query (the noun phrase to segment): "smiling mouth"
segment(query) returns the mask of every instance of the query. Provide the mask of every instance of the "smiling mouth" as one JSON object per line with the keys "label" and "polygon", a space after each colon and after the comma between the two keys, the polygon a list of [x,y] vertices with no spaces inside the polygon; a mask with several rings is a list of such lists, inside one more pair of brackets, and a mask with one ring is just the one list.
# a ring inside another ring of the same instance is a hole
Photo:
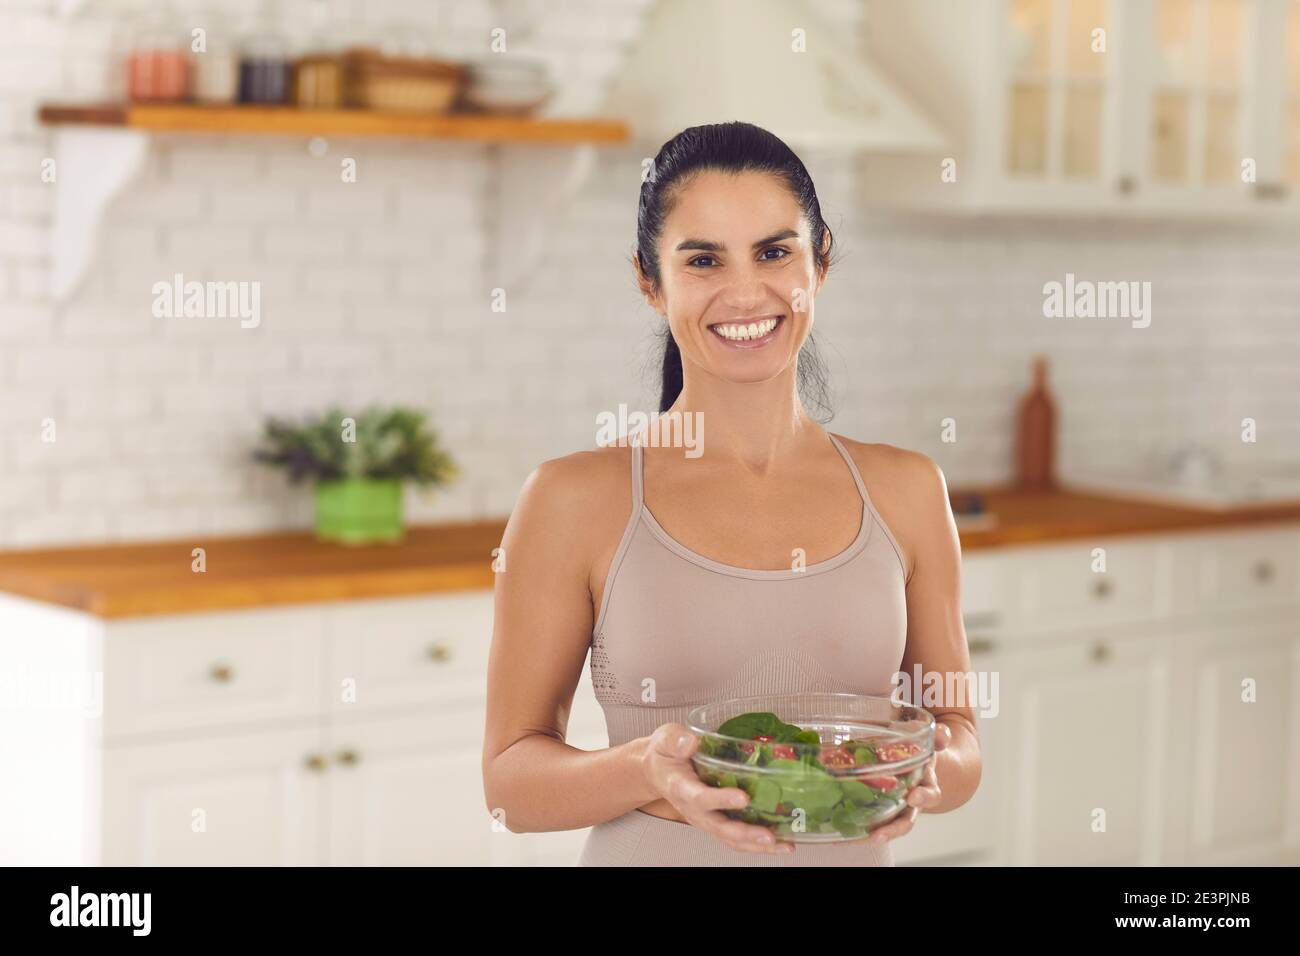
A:
{"label": "smiling mouth", "polygon": [[767,316],[747,322],[735,322],[719,323],[709,326],[710,331],[729,345],[745,348],[754,348],[765,344],[773,338],[785,320],[785,316]]}

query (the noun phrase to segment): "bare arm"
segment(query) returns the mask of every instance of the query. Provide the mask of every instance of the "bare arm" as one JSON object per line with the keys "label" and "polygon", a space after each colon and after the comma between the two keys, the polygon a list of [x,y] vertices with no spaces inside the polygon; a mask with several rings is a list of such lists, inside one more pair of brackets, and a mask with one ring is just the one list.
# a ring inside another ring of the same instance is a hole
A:
{"label": "bare arm", "polygon": [[[908,511],[908,539],[913,562],[906,590],[908,626],[903,672],[911,676],[919,663],[923,675],[937,672],[943,679],[942,688],[962,684],[946,680],[951,673],[963,678],[971,669],[961,610],[960,581],[960,544],[943,473],[932,460],[916,454],[912,463],[908,495],[913,504]],[[972,700],[945,700],[929,708],[951,734],[947,747],[937,753],[935,772],[942,796],[938,803],[924,807],[924,812],[947,812],[968,801],[977,789],[983,768]]]}
{"label": "bare arm", "polygon": [[646,740],[598,751],[581,751],[564,743],[569,712],[593,626],[593,606],[588,584],[592,556],[590,498],[582,494],[580,456],[544,464],[527,481],[502,539],[507,569],[496,578],[494,627],[488,674],[488,699],[483,767],[486,798],[490,811],[503,810],[506,828],[518,832],[576,829],[616,817],[657,798],[642,769]]}

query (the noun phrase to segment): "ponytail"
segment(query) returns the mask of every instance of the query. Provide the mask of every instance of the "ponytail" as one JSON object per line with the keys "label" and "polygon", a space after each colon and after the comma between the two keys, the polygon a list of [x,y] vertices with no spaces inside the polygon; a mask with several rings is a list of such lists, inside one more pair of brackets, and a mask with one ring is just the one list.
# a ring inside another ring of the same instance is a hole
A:
{"label": "ponytail", "polygon": [[665,329],[662,365],[662,383],[659,412],[667,412],[680,394],[683,386],[683,371],[680,350],[670,330]]}

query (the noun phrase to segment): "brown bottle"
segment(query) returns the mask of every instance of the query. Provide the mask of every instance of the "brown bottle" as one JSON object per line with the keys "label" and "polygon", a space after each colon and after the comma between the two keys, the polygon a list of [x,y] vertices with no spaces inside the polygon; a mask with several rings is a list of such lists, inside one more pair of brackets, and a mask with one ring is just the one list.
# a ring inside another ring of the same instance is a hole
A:
{"label": "brown bottle", "polygon": [[1020,488],[1028,490],[1043,490],[1055,486],[1055,435],[1056,413],[1055,404],[1047,388],[1047,359],[1039,355],[1033,362],[1033,386],[1022,400],[1019,408],[1016,450],[1016,482]]}

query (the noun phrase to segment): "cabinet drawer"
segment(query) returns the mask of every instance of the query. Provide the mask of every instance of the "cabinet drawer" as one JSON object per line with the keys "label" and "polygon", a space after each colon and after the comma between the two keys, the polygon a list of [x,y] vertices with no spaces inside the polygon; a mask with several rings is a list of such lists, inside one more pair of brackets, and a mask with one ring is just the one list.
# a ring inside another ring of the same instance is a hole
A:
{"label": "cabinet drawer", "polygon": [[492,627],[492,596],[489,591],[464,595],[358,601],[325,610],[329,644],[326,686],[330,710],[337,714],[358,714],[442,701],[479,700],[485,694],[487,661]]}
{"label": "cabinet drawer", "polygon": [[1200,591],[1202,606],[1207,608],[1244,609],[1300,602],[1300,529],[1291,528],[1277,531],[1208,535],[1196,541],[1201,557]]}
{"label": "cabinet drawer", "polygon": [[[1153,542],[1088,541],[1066,546],[1028,550],[1016,556],[1016,566],[1021,582],[1018,624],[1028,630],[1050,630],[1144,619],[1157,614],[1162,604],[1161,592],[1167,578],[1168,548]],[[1103,573],[1094,570],[1094,548],[1105,548],[1105,569]]]}
{"label": "cabinet drawer", "polygon": [[320,612],[312,608],[184,615],[114,622],[106,630],[104,657],[104,715],[106,736],[207,727],[226,727],[288,717],[310,717],[318,713],[323,642]]}

